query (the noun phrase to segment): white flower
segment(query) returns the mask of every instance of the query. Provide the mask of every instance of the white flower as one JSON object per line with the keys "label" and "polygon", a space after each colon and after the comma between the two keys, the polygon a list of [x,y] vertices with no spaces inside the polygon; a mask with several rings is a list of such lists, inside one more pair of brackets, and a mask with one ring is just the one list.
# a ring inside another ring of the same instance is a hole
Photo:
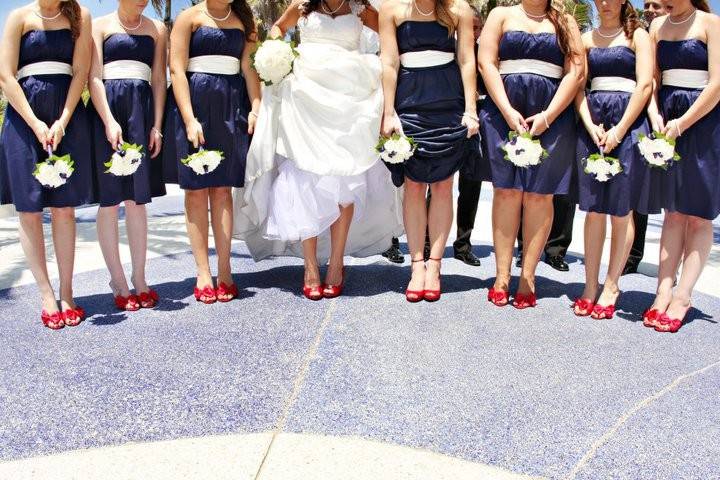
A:
{"label": "white flower", "polygon": [[47,162],[38,163],[35,175],[35,178],[44,186],[52,188],[56,188],[66,183],[66,180],[60,176],[60,175],[54,164],[51,164]]}
{"label": "white flower", "polygon": [[277,39],[263,41],[255,54],[253,66],[258,73],[261,79],[267,84],[276,84],[283,80],[292,70],[295,54],[293,48],[289,43]]}
{"label": "white flower", "polygon": [[537,165],[541,163],[544,153],[542,146],[539,141],[535,140],[526,136],[518,136],[506,143],[503,148],[507,155],[508,160],[515,165],[519,167],[527,167]]}
{"label": "white flower", "polygon": [[182,162],[193,170],[196,174],[201,175],[212,172],[216,169],[223,159],[223,155],[222,152],[213,150],[203,150],[191,155],[184,160]]}
{"label": "white flower", "polygon": [[[61,178],[65,180],[71,176],[74,170],[68,163],[64,161],[58,160],[53,165],[57,173]],[[65,182],[63,180],[63,185]]]}
{"label": "white flower", "polygon": [[675,146],[663,138],[657,138],[643,137],[638,143],[638,147],[642,156],[651,166],[664,167],[674,160],[675,152]]}
{"label": "white flower", "polygon": [[128,176],[134,174],[140,166],[143,157],[142,146],[137,146],[128,144],[124,144],[119,151],[113,153],[109,161],[104,164],[109,169],[105,172],[118,176]]}
{"label": "white flower", "polygon": [[403,135],[394,134],[393,136],[384,140],[382,147],[377,147],[380,153],[381,159],[387,163],[394,164],[399,164],[404,162],[411,158],[415,151],[415,147],[410,138]]}

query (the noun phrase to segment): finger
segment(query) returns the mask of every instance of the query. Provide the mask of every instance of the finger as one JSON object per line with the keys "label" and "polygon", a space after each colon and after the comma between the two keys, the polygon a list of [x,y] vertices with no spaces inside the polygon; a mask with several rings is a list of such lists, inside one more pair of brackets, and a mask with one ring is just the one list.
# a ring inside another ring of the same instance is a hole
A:
{"label": "finger", "polygon": [[199,133],[198,138],[198,140],[202,146],[203,145],[205,144],[204,132],[203,134],[202,129]]}

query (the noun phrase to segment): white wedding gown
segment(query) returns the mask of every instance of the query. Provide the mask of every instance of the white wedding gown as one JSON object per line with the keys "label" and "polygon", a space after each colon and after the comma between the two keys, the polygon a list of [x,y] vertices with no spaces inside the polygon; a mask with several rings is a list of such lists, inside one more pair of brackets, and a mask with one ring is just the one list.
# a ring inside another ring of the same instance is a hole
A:
{"label": "white wedding gown", "polygon": [[351,0],[352,13],[334,18],[314,11],[298,23],[301,41],[293,72],[277,85],[264,88],[260,113],[247,159],[245,187],[234,191],[234,236],[245,241],[254,259],[285,255],[302,256],[302,240],[318,236],[318,257],[322,260],[329,258],[330,246],[329,228],[340,216],[340,206],[354,205],[354,214],[345,251],[346,255],[369,256],[382,252],[390,246],[392,237],[403,233],[399,195],[391,182],[390,175],[374,150],[379,135],[383,101],[380,61],[376,55],[363,54],[359,50],[363,25],[358,15],[364,7]]}

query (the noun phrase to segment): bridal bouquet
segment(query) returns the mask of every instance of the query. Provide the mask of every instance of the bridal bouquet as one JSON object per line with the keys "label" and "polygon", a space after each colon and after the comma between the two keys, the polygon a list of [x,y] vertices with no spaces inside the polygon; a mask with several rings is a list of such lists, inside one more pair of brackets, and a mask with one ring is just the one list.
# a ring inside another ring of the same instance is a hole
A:
{"label": "bridal bouquet", "polygon": [[261,42],[257,50],[252,57],[253,67],[265,85],[272,85],[280,83],[292,71],[295,58],[299,55],[295,48],[294,44],[277,39],[270,39]]}
{"label": "bridal bouquet", "polygon": [[48,159],[42,162],[36,164],[33,175],[39,183],[45,187],[52,188],[56,188],[65,184],[74,171],[74,163],[69,154],[60,157],[52,153],[52,149],[48,148]]}
{"label": "bridal bouquet", "polygon": [[389,137],[380,137],[379,143],[376,146],[376,150],[384,162],[392,164],[399,164],[404,162],[411,158],[417,147],[415,141],[410,137],[395,133]]}
{"label": "bridal bouquet", "polygon": [[201,148],[199,151],[181,160],[182,163],[192,169],[197,175],[202,175],[213,172],[224,158],[223,152],[216,150],[205,150]]}
{"label": "bridal bouquet", "polygon": [[675,150],[675,140],[668,138],[660,132],[653,131],[649,137],[642,134],[638,135],[638,147],[641,154],[649,165],[653,167],[661,168],[665,170],[674,162],[679,161],[681,157]]}
{"label": "bridal bouquet", "polygon": [[110,160],[103,165],[109,169],[104,173],[109,173],[118,176],[128,176],[134,174],[141,164],[143,156],[143,145],[139,146],[135,144],[123,143],[121,147],[112,155]]}
{"label": "bridal bouquet", "polygon": [[532,135],[528,133],[518,133],[511,131],[508,136],[509,140],[502,147],[505,152],[505,159],[509,161],[518,167],[526,168],[532,166],[539,165],[548,155],[547,151],[542,146],[540,140],[533,139]]}
{"label": "bridal bouquet", "polygon": [[623,171],[619,159],[607,156],[601,153],[595,153],[585,159],[585,173],[595,175],[595,179],[599,182],[605,182]]}

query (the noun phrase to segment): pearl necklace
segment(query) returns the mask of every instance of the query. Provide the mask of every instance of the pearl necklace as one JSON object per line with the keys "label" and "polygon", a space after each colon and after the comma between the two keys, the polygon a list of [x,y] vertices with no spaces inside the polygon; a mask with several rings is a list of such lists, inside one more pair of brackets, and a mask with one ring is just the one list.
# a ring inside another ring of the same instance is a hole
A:
{"label": "pearl necklace", "polygon": [[414,7],[420,15],[427,17],[428,17],[434,14],[435,13],[435,9],[434,8],[429,12],[424,12],[420,9],[415,0],[413,0],[413,5]]}
{"label": "pearl necklace", "polygon": [[222,22],[227,20],[230,16],[232,12],[232,8],[229,8],[228,13],[222,18],[214,17],[209,11],[206,6],[204,13],[210,18],[216,21],[217,22]]}
{"label": "pearl necklace", "polygon": [[620,33],[624,31],[623,27],[620,27],[618,31],[614,33],[609,35],[603,34],[600,30],[600,28],[595,29],[595,32],[600,36],[604,38],[611,39],[617,37]]}
{"label": "pearl necklace", "polygon": [[59,10],[57,14],[51,17],[46,17],[42,15],[40,10],[40,6],[38,4],[38,10],[34,10],[35,15],[39,17],[41,19],[47,21],[51,21],[55,20],[60,17],[61,14],[62,16],[62,9]]}
{"label": "pearl necklace", "polygon": [[137,26],[133,27],[132,28],[125,25],[122,21],[120,17],[119,12],[116,12],[117,19],[119,24],[127,31],[133,31],[137,30],[141,27],[143,23],[143,18],[141,14],[140,19],[140,20]]}
{"label": "pearl necklace", "polygon": [[692,13],[685,18],[684,20],[678,21],[673,21],[671,16],[669,15],[667,20],[670,24],[675,25],[679,25],[685,23],[691,19],[692,18],[693,18],[697,11],[697,9],[694,9]]}
{"label": "pearl necklace", "polygon": [[322,0],[321,3],[322,10],[327,14],[331,16],[332,16],[337,12],[345,5],[346,1],[347,0],[344,0],[339,4],[337,8],[333,10],[329,10],[326,6],[327,2],[324,0]]}
{"label": "pearl necklace", "polygon": [[538,19],[542,19],[546,17],[547,17],[547,14],[546,13],[541,15],[534,15],[527,12],[522,5],[521,3],[519,6],[523,13],[527,16],[531,18]]}

